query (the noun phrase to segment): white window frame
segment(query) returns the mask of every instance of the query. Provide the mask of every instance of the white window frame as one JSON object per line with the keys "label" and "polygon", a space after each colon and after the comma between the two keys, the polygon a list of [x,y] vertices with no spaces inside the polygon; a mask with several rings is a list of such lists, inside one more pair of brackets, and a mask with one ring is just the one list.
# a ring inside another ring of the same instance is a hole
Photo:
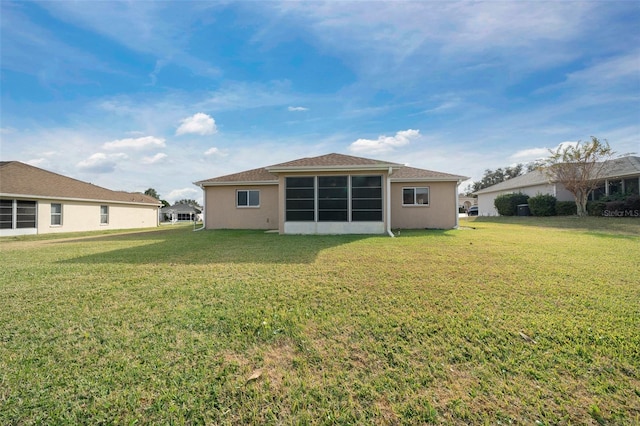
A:
{"label": "white window frame", "polygon": [[[260,190],[254,189],[239,189],[237,190],[236,191],[236,207],[239,208],[260,208],[260,199],[261,197]],[[246,205],[241,205],[239,204],[238,195],[242,192],[246,193],[246,197],[247,203]],[[251,194],[249,194],[253,192],[258,194],[258,204],[256,205],[251,205]]]}
{"label": "white window frame", "polygon": [[101,205],[100,208],[100,225],[108,225],[109,223],[109,206],[107,205]]}
{"label": "white window frame", "polygon": [[[63,205],[60,203],[51,203],[51,217],[50,226],[54,227],[58,227],[63,225]],[[54,206],[59,206],[59,212],[54,212]],[[59,219],[58,223],[54,223],[54,217],[58,217]]]}
{"label": "white window frame", "polygon": [[[421,186],[419,187],[402,187],[402,205],[410,207],[412,206],[419,207],[430,207],[430,200],[431,196],[430,191],[430,186]],[[427,203],[418,203],[417,200],[418,191],[417,190],[421,189],[427,189]],[[404,194],[405,190],[409,190],[413,190],[413,203],[409,204],[405,203]]]}

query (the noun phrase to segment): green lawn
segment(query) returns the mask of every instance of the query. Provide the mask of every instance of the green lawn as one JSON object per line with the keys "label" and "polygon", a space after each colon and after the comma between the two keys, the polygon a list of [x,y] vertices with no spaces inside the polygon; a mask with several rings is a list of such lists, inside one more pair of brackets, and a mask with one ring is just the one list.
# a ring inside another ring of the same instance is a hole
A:
{"label": "green lawn", "polygon": [[64,238],[29,237],[0,240],[0,424],[252,424],[640,424],[640,221],[636,219],[570,218],[476,218],[461,221],[462,229],[446,231],[402,231],[397,238],[356,236],[282,236],[255,231],[193,231],[190,226],[106,235],[68,235]]}

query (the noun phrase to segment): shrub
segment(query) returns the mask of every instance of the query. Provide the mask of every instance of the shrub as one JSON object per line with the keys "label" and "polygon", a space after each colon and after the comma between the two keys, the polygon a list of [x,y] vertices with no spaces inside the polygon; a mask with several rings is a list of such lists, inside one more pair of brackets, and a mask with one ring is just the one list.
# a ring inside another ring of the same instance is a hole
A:
{"label": "shrub", "polygon": [[628,210],[640,210],[640,195],[631,195],[625,200],[624,204],[624,208]]}
{"label": "shrub", "polygon": [[640,210],[640,196],[635,194],[631,195],[626,195],[615,194],[607,196],[601,198],[597,201],[592,201],[587,204],[587,210],[589,215],[594,216],[602,216],[605,210],[611,211],[634,210]]}
{"label": "shrub", "polygon": [[510,194],[504,194],[497,196],[494,201],[494,205],[499,214],[503,216],[512,216],[517,215],[517,206],[520,204],[526,204],[529,197],[528,195],[520,193],[512,193]]}
{"label": "shrub", "polygon": [[539,194],[535,196],[528,199],[528,203],[530,211],[533,216],[552,216],[556,215],[556,207],[557,199],[553,195],[547,194]]}
{"label": "shrub", "polygon": [[606,202],[600,200],[598,201],[591,201],[587,203],[587,209],[588,215],[593,216],[602,216],[604,211],[606,208]]}
{"label": "shrub", "polygon": [[562,216],[568,216],[577,214],[577,207],[574,201],[557,201],[555,207],[557,215]]}

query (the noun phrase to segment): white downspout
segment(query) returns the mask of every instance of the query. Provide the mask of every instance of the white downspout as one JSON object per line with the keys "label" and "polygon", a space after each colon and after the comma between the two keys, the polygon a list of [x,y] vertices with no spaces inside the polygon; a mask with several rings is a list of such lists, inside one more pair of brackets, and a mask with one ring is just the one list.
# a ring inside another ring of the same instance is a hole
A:
{"label": "white downspout", "polygon": [[203,185],[199,185],[203,191],[203,200],[202,219],[202,223],[203,221],[202,227],[196,229],[195,226],[195,220],[194,223],[194,232],[202,230],[206,228],[206,191]]}
{"label": "white downspout", "polygon": [[392,167],[389,167],[388,173],[386,181],[387,185],[386,186],[386,208],[387,230],[387,234],[391,237],[395,237],[391,229],[391,184],[390,177],[392,173]]}
{"label": "white downspout", "polygon": [[458,229],[459,227],[459,206],[458,199],[459,201],[458,193],[458,189],[461,182],[462,181],[458,180],[454,189],[455,203],[455,225],[454,229]]}

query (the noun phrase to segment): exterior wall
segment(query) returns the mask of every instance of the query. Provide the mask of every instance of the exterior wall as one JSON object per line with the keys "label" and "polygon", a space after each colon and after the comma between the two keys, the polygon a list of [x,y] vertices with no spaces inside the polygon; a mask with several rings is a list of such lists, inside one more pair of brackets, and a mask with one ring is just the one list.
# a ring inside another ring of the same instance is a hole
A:
{"label": "exterior wall", "polygon": [[[47,199],[37,200],[36,209],[37,218],[36,224],[37,228],[11,229],[1,230],[0,236],[7,236],[72,232],[93,231],[105,229],[128,229],[154,227],[158,225],[158,206],[153,206],[110,204],[106,202],[101,203]],[[51,203],[62,205],[62,225],[51,225]],[[109,224],[100,224],[100,205],[109,205]]]}
{"label": "exterior wall", "polygon": [[[205,221],[205,228],[210,229],[276,229],[278,225],[278,185],[259,185],[251,186],[213,186],[205,187]],[[260,190],[260,207],[236,207],[236,193],[237,189],[248,190]]]}
{"label": "exterior wall", "polygon": [[[89,231],[109,229],[129,229],[153,227],[158,226],[158,206],[137,206],[103,203],[77,202],[68,202],[52,200],[38,201],[38,233],[42,234],[49,233],[74,232]],[[62,205],[62,225],[51,225],[51,203],[58,203]],[[100,209],[101,205],[107,205],[109,210],[108,224],[100,224]]]}
{"label": "exterior wall", "polygon": [[541,184],[520,188],[481,194],[478,194],[478,204],[479,216],[499,216],[494,204],[495,199],[500,195],[515,193],[522,193],[531,197],[542,194],[550,194],[556,196],[559,201],[570,201],[574,199],[569,192],[563,189],[560,191],[556,191],[554,184]]}
{"label": "exterior wall", "polygon": [[558,184],[556,187],[556,194],[555,194],[557,201],[575,201],[575,198],[573,194],[567,190],[566,189],[562,184]]}
{"label": "exterior wall", "polygon": [[385,230],[383,222],[286,222],[284,225],[284,233],[287,234],[383,234]]}
{"label": "exterior wall", "polygon": [[[281,174],[279,178],[278,203],[280,207],[279,220],[279,225],[278,229],[280,234],[383,234],[387,228],[386,205],[388,172],[384,171],[370,171],[343,171],[321,172],[311,172],[291,173]],[[337,176],[343,176],[345,175],[355,176],[360,175],[369,176],[382,175],[382,188],[383,218],[383,222],[285,222],[285,177]]]}
{"label": "exterior wall", "polygon": [[[457,227],[458,207],[458,201],[457,186],[456,182],[396,182],[391,184],[391,227],[394,229],[422,229],[426,228],[441,229],[449,229]],[[403,206],[403,187],[429,187],[429,206]]]}

